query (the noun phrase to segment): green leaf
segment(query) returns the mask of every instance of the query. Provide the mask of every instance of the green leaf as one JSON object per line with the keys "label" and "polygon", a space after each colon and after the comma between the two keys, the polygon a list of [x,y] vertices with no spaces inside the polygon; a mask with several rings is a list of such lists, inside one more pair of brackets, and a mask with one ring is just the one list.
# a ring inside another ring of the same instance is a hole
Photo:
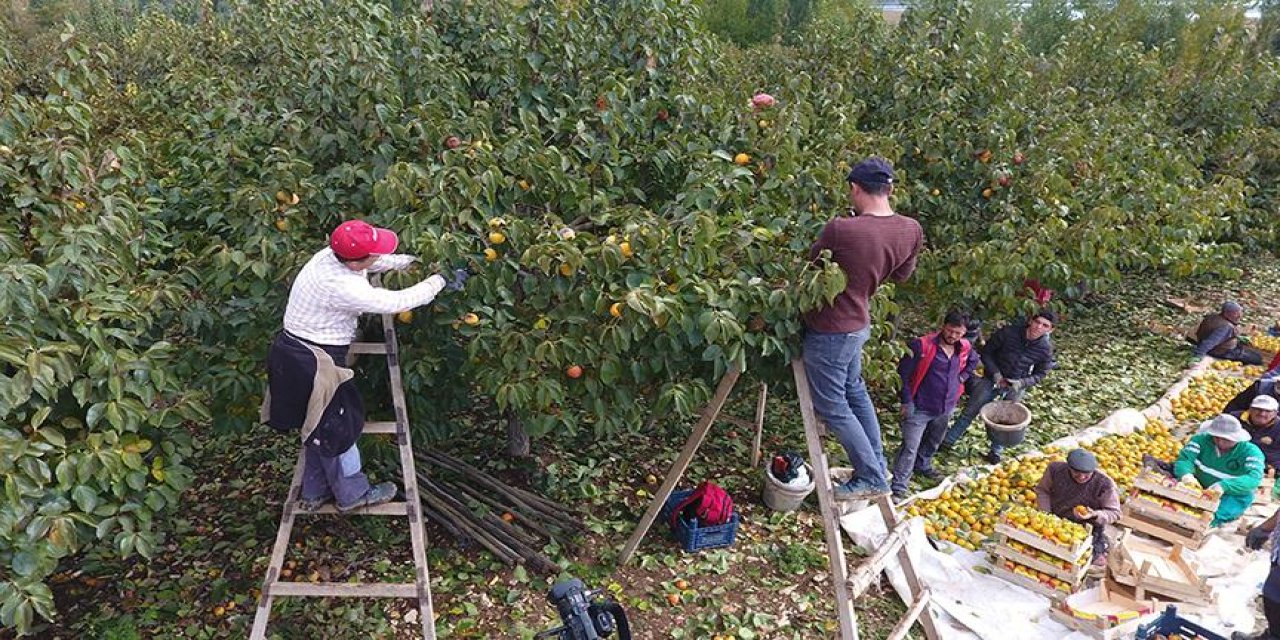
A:
{"label": "green leaf", "polygon": [[88,513],[92,513],[98,505],[98,498],[97,494],[92,488],[82,485],[73,489],[71,495],[77,506],[83,512]]}

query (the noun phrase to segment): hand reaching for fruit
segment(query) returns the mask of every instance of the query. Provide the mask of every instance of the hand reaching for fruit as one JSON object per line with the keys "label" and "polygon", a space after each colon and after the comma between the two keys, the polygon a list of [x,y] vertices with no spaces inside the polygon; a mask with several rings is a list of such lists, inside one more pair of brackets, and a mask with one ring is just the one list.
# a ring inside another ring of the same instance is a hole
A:
{"label": "hand reaching for fruit", "polygon": [[1079,519],[1084,520],[1090,520],[1096,516],[1096,512],[1082,505],[1076,505],[1073,510],[1073,514]]}

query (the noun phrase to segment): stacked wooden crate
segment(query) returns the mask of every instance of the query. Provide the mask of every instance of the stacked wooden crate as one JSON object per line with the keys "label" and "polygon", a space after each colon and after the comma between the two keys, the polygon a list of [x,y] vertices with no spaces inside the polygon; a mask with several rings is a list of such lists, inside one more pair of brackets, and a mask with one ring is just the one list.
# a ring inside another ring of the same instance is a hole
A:
{"label": "stacked wooden crate", "polygon": [[1193,549],[1199,548],[1207,535],[1219,502],[1219,496],[1215,493],[1181,483],[1156,471],[1144,470],[1134,481],[1117,525],[1157,538]]}
{"label": "stacked wooden crate", "polygon": [[[996,543],[993,549],[993,574],[1008,581],[1053,599],[1069,595],[1080,588],[1089,566],[1091,545],[1088,537],[1067,543],[1023,526],[1007,512],[995,527]],[[1041,513],[1037,516],[1060,522],[1064,528],[1081,526],[1049,514]]]}

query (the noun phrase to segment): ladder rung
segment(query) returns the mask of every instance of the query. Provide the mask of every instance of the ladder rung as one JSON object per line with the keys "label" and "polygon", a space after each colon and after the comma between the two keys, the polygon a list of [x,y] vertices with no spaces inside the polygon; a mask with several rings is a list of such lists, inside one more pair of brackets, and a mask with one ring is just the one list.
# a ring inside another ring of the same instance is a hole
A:
{"label": "ladder rung", "polygon": [[853,597],[857,597],[870,586],[878,582],[887,565],[896,553],[904,546],[909,534],[909,521],[902,521],[895,527],[868,559],[856,567],[848,582]]}
{"label": "ladder rung", "polygon": [[418,598],[417,584],[411,583],[359,583],[323,582],[316,583],[277,581],[272,583],[269,590],[272,597],[290,596],[313,597],[356,597],[379,598]]}
{"label": "ladder rung", "polygon": [[356,342],[350,344],[348,354],[385,354],[388,352],[386,343],[374,342]]}
{"label": "ladder rung", "polygon": [[[920,617],[925,611],[931,601],[931,591],[927,588],[923,588],[917,596],[915,601],[910,607],[907,612],[890,633],[886,640],[901,640],[906,637],[912,626]],[[926,630],[930,627],[926,625]]]}
{"label": "ladder rung", "polygon": [[367,507],[362,507],[343,512],[338,511],[334,503],[329,503],[317,509],[309,511],[304,511],[294,508],[294,516],[305,515],[334,514],[339,513],[343,515],[379,515],[402,516],[408,515],[407,502],[390,502]]}
{"label": "ladder rung", "polygon": [[367,434],[393,434],[397,433],[397,423],[393,421],[371,421],[364,424],[362,433]]}

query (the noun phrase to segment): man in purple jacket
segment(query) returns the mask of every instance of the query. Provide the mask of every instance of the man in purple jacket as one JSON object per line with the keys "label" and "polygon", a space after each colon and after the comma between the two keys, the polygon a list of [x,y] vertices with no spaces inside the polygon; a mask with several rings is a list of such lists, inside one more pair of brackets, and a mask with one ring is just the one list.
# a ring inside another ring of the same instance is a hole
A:
{"label": "man in purple jacket", "polygon": [[870,336],[870,299],[884,280],[904,281],[913,271],[924,240],[922,228],[916,220],[895,214],[889,200],[894,181],[894,171],[885,159],[872,157],[857,163],[848,176],[852,216],[839,216],[825,225],[809,255],[817,261],[826,251],[846,274],[846,287],[828,305],[805,314],[803,359],[815,410],[843,446],[855,471],[851,480],[833,489],[836,500],[862,500],[889,494],[880,426],[861,373],[862,348]]}
{"label": "man in purple jacket", "polygon": [[893,463],[891,488],[896,501],[907,498],[909,482],[914,472],[930,479],[937,479],[938,475],[932,467],[932,460],[947,430],[950,418],[964,389],[965,381],[974,373],[980,359],[976,351],[965,337],[968,320],[963,314],[953,311],[945,316],[941,329],[913,340],[910,344],[911,353],[900,361],[898,370],[902,383],[900,395],[902,443]]}

